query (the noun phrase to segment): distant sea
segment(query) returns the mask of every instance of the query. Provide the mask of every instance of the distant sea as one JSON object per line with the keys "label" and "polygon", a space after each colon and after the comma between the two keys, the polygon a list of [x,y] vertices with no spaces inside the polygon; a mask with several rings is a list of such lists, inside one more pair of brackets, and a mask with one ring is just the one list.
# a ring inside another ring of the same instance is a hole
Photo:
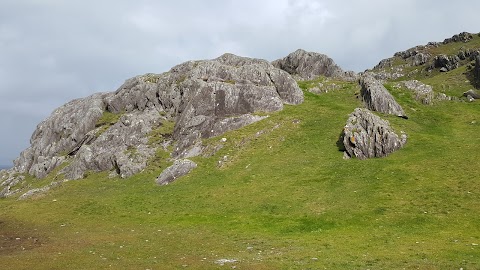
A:
{"label": "distant sea", "polygon": [[0,165],[0,170],[4,169],[8,169],[12,167],[10,164],[10,166],[8,165]]}

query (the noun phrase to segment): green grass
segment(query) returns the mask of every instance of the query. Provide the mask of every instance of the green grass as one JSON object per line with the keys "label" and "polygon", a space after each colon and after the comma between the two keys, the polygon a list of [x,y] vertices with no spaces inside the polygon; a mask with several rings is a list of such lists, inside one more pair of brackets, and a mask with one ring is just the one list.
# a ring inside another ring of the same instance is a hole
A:
{"label": "green grass", "polygon": [[[480,269],[480,247],[472,244],[480,244],[480,180],[477,169],[480,162],[479,139],[480,125],[478,121],[479,103],[441,102],[431,106],[422,106],[403,91],[392,91],[409,116],[408,120],[385,116],[397,131],[404,130],[409,136],[406,147],[386,158],[365,160],[345,160],[335,144],[348,116],[359,103],[352,89],[319,95],[305,92],[305,102],[298,106],[288,106],[264,120],[221,136],[227,138],[222,149],[210,158],[197,157],[198,168],[188,175],[167,186],[158,187],[153,182],[162,169],[153,162],[144,172],[128,179],[109,179],[107,173],[91,174],[84,180],[69,182],[34,200],[20,201],[10,199],[0,200],[0,246],[9,248],[0,249],[2,269],[229,269],[233,266],[240,269]],[[239,260],[220,267],[215,261],[222,258]],[[216,164],[225,156],[229,156],[227,165],[219,168]],[[207,140],[204,144],[214,144],[220,141],[218,137]]]}
{"label": "green grass", "polygon": [[161,143],[165,140],[171,138],[172,135],[174,130],[175,123],[172,121],[167,120],[163,120],[158,127],[152,130],[148,135],[149,140],[149,144],[153,145],[151,144],[157,145]]}
{"label": "green grass", "polygon": [[100,128],[97,132],[97,136],[101,135],[103,133],[109,128],[113,125],[118,122],[120,118],[123,114],[121,113],[113,113],[108,111],[104,111],[102,115],[97,122],[95,126],[97,128],[101,127]]}
{"label": "green grass", "polygon": [[[472,60],[468,58],[459,62],[460,67],[451,71],[444,73],[440,72],[439,69],[431,69],[427,68],[434,64],[434,56],[443,54],[451,57],[456,56],[462,51],[464,52],[468,50],[480,50],[480,36],[477,34],[473,34],[473,38],[467,42],[453,42],[446,44],[441,44],[437,47],[431,46],[422,48],[420,47],[415,48],[420,52],[431,56],[428,62],[420,66],[412,66],[412,58],[404,59],[399,56],[392,57],[391,60],[393,68],[401,68],[404,75],[394,81],[412,80],[413,79],[424,81],[432,85],[437,92],[443,92],[448,95],[455,96],[461,95],[463,92],[476,86],[478,87],[478,82],[474,81],[473,75],[469,74],[468,66],[472,64]],[[383,69],[387,72],[392,72],[391,68],[388,67]]]}
{"label": "green grass", "polygon": [[470,89],[474,88],[471,82],[467,76],[467,66],[462,66],[458,68],[448,72],[438,74],[430,78],[426,78],[421,81],[432,86],[435,92],[441,92],[451,96],[457,97],[461,97],[464,92]]}
{"label": "green grass", "polygon": [[313,80],[299,81],[298,83],[299,87],[303,90],[308,90],[312,88],[317,87],[329,90],[329,91],[333,90],[348,91],[354,89],[359,89],[357,82],[351,82],[333,78],[329,78],[322,75],[317,78]]}

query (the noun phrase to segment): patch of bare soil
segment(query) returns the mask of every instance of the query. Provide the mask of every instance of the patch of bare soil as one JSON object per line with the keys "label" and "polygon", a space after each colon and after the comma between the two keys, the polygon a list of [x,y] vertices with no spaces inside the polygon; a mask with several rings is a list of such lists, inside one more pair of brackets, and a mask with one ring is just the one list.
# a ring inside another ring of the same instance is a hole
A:
{"label": "patch of bare soil", "polygon": [[23,224],[18,224],[8,221],[0,220],[0,255],[5,255],[32,249],[42,246],[46,241],[46,239],[40,236],[36,229],[30,228]]}

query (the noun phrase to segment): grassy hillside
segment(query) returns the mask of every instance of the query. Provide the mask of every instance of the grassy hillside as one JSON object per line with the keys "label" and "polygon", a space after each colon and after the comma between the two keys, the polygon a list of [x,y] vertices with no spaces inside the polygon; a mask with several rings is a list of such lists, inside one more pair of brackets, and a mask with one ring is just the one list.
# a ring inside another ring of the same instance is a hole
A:
{"label": "grassy hillside", "polygon": [[[386,158],[366,160],[343,160],[336,142],[348,116],[360,103],[355,97],[355,87],[343,87],[343,90],[315,96],[305,91],[305,103],[298,106],[287,106],[284,111],[273,114],[265,120],[206,142],[214,146],[223,138],[227,139],[224,148],[210,158],[199,157],[195,159],[199,166],[189,175],[167,186],[159,187],[153,181],[162,169],[153,167],[129,179],[108,179],[107,174],[90,174],[87,179],[68,182],[43,196],[24,201],[0,200],[0,259],[2,269],[297,269],[480,269],[480,179],[478,171],[480,163],[480,139],[479,102],[445,101],[427,107],[414,101],[409,92],[392,89],[393,93],[409,116],[408,120],[385,116],[397,131],[404,130],[409,136],[406,147]],[[237,260],[221,265],[221,259]],[[302,87],[310,87],[313,83],[302,83]]]}
{"label": "grassy hillside", "polygon": [[385,64],[384,68],[378,66],[372,70],[376,72],[397,73],[402,75],[395,79],[398,81],[416,79],[424,82],[433,86],[435,91],[444,93],[450,96],[459,97],[462,93],[479,85],[475,80],[472,69],[475,65],[475,61],[471,56],[467,56],[458,62],[459,67],[448,72],[440,72],[440,68],[434,68],[435,56],[444,55],[450,58],[475,52],[480,50],[480,33],[471,35],[472,39],[467,42],[452,42],[445,44],[418,46],[410,49],[405,52],[416,52],[413,54],[423,54],[428,56],[428,60],[423,64],[416,67],[413,63],[414,59],[413,55],[406,58],[402,58],[402,53],[397,53],[394,57],[383,60]]}

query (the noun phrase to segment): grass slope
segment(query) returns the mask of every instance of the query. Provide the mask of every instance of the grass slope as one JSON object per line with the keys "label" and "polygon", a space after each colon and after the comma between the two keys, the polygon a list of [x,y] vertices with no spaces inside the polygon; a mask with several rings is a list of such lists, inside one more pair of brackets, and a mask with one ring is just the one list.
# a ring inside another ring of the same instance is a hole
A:
{"label": "grass slope", "polygon": [[[360,104],[354,94],[354,87],[321,95],[306,93],[305,104],[290,106],[262,121],[222,136],[227,139],[225,147],[212,157],[195,159],[199,166],[189,175],[167,186],[155,187],[154,180],[161,169],[152,169],[128,179],[108,179],[107,174],[90,174],[86,180],[68,182],[41,197],[26,201],[0,200],[0,260],[3,269],[230,269],[333,269],[480,269],[480,178],[478,174],[480,159],[479,119],[480,103],[442,102],[426,107],[414,101],[408,93],[392,90],[407,112],[409,119],[386,117],[397,131],[404,130],[409,136],[406,147],[386,158],[365,160],[343,160],[336,142],[349,113]],[[206,144],[218,144],[221,138],[211,138]],[[214,263],[221,259],[235,259],[237,262]]]}

